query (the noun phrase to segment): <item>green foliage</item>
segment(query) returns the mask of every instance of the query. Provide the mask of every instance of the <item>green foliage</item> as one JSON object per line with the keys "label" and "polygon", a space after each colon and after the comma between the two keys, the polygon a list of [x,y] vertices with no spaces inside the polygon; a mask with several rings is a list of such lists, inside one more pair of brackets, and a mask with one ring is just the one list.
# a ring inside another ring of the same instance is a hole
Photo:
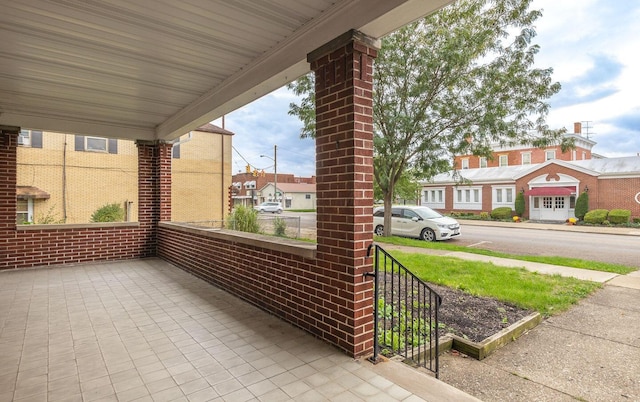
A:
{"label": "green foliage", "polygon": [[281,237],[285,237],[287,225],[286,220],[278,217],[276,217],[273,222],[274,228],[274,233],[275,235]]}
{"label": "green foliage", "polygon": [[55,206],[51,206],[47,212],[43,214],[38,215],[38,216],[35,220],[34,224],[60,224],[64,223],[64,219],[59,218],[58,219],[54,213]]}
{"label": "green foliage", "polygon": [[121,204],[117,203],[109,203],[111,204],[106,204],[96,210],[92,215],[90,221],[93,222],[119,222],[124,221],[125,215],[124,209]]}
{"label": "green foliage", "polygon": [[638,224],[640,224],[640,217],[636,217],[632,219],[633,223]]}
{"label": "green foliage", "polygon": [[521,255],[509,254],[473,247],[460,246],[449,242],[425,242],[420,240],[394,236],[390,237],[376,238],[376,242],[427,249],[454,251],[464,252],[518,260],[536,262],[548,264],[615,273],[622,274],[626,274],[635,271],[636,268],[618,264],[614,264],[597,261],[584,260],[573,258],[553,256]]}
{"label": "green foliage", "polygon": [[520,217],[524,216],[525,208],[525,202],[524,193],[522,192],[518,192],[515,199],[515,214]]}
{"label": "green foliage", "polygon": [[597,209],[587,212],[584,216],[584,222],[592,224],[602,224],[607,218],[609,211],[605,209]]}
{"label": "green foliage", "polygon": [[[405,304],[396,300],[386,303],[383,298],[378,298],[378,312],[379,322],[378,341],[380,345],[388,347],[394,351],[403,350],[407,344],[411,347],[422,345],[430,341],[429,335],[431,329],[426,321],[420,318],[414,318],[412,314],[408,312]],[[428,306],[419,306],[417,307],[428,308]]]}
{"label": "green foliage", "polygon": [[[407,171],[423,180],[452,169],[451,162],[454,155],[469,154],[490,157],[494,144],[543,146],[560,142],[563,150],[573,146],[572,142],[563,138],[564,130],[550,130],[545,122],[549,106],[545,101],[560,90],[560,84],[551,80],[552,69],[535,68],[534,59],[539,47],[531,42],[535,35],[534,25],[542,12],[528,10],[531,1],[514,2],[509,0],[460,0],[385,37],[378,55],[374,72],[373,116],[374,124],[374,178],[385,204],[385,233],[391,231],[390,206],[397,195],[396,187]],[[304,95],[300,105],[292,104],[289,113],[298,117],[303,123],[301,137],[315,137],[314,76],[308,75],[288,86],[298,95]]]}
{"label": "green foliage", "polygon": [[631,215],[631,211],[623,209],[612,209],[609,213],[607,219],[611,224],[624,224],[629,223]]}
{"label": "green foliage", "polygon": [[484,211],[480,213],[480,219],[483,220],[489,220],[490,218],[490,214],[487,212]]}
{"label": "green foliage", "polygon": [[589,208],[589,200],[588,193],[583,191],[578,197],[576,201],[575,208],[575,215],[578,219],[583,220]]}
{"label": "green foliage", "polygon": [[498,220],[511,219],[513,212],[513,210],[509,207],[500,207],[493,209],[491,212],[491,217]]}
{"label": "green foliage", "polygon": [[261,228],[258,222],[258,212],[252,208],[240,205],[234,208],[234,209],[227,219],[226,226],[227,228],[240,231],[254,233],[260,233]]}
{"label": "green foliage", "polygon": [[566,310],[602,286],[598,283],[553,275],[542,275],[519,268],[508,268],[496,266],[490,263],[464,260],[451,257],[428,255],[421,253],[406,253],[392,249],[391,254],[411,269],[414,274],[424,281],[460,289],[474,295],[491,297],[520,307],[537,311],[546,316],[554,315]]}

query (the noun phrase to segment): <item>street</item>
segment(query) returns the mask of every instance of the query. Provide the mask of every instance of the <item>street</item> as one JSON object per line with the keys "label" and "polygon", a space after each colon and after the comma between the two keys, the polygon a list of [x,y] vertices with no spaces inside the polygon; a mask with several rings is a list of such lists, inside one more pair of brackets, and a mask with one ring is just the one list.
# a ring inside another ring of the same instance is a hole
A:
{"label": "street", "polygon": [[[561,231],[465,225],[462,221],[462,236],[451,240],[451,244],[480,248],[512,254],[528,255],[561,256],[620,264],[640,268],[640,236],[632,236],[592,233],[569,232]],[[315,238],[316,218],[316,213],[304,213],[284,212],[290,216],[300,216],[301,228],[304,237]]]}

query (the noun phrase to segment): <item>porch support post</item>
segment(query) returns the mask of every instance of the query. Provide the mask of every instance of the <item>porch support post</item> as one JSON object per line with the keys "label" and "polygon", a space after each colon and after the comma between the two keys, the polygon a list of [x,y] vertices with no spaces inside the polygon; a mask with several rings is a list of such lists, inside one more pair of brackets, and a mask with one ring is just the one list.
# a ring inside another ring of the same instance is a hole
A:
{"label": "porch support post", "polygon": [[307,56],[315,75],[316,113],[317,232],[318,265],[322,275],[327,276],[327,285],[322,291],[331,294],[325,305],[330,309],[323,321],[331,327],[324,336],[353,356],[361,356],[372,352],[373,342],[373,291],[371,279],[366,279],[363,274],[372,270],[372,261],[366,256],[367,248],[373,239],[373,128],[372,105],[373,63],[379,47],[378,41],[352,29]]}
{"label": "porch support post", "polygon": [[159,141],[137,141],[138,153],[138,219],[142,231],[142,235],[146,240],[146,254],[152,256],[157,255],[157,237],[158,221],[171,221],[171,158],[172,144]]}
{"label": "porch support post", "polygon": [[20,131],[19,127],[0,126],[0,260],[7,251],[9,238],[15,236],[15,232],[17,223],[17,200],[16,196],[17,174],[17,150],[18,136]]}

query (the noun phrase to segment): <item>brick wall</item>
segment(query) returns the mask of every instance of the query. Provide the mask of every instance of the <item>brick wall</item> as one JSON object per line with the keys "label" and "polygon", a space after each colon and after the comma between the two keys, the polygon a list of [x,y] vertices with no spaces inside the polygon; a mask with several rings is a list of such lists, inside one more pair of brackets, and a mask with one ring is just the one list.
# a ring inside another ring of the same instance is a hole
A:
{"label": "brick wall", "polygon": [[[631,216],[640,218],[640,177],[630,178],[602,179],[598,180],[598,190],[595,202],[598,208],[607,209],[627,209],[631,210]],[[593,194],[591,190],[591,185],[589,193]],[[590,195],[590,205],[592,201]]]}
{"label": "brick wall", "polygon": [[0,235],[0,269],[8,269],[61,264],[149,257],[156,254],[156,229],[158,221],[170,218],[170,167],[171,145],[152,143],[139,145],[138,174],[138,183],[140,210],[138,223],[71,225],[40,225],[26,226],[18,228],[16,224],[16,159],[17,133],[3,133],[0,137]]}

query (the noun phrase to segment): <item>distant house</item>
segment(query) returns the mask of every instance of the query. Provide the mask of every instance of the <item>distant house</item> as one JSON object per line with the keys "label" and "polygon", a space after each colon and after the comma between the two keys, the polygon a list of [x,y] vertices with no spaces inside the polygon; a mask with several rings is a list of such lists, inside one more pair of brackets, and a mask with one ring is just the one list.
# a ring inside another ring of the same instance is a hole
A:
{"label": "distant house", "polygon": [[[265,201],[269,201],[274,199],[274,193],[273,184],[276,178],[274,173],[260,172],[252,173],[236,173],[232,178],[231,196],[233,205],[254,206]],[[279,194],[279,201],[283,202],[283,207],[297,209],[314,209],[316,196],[315,183],[315,176],[305,177],[301,177],[286,173],[277,173],[277,182]],[[282,193],[289,194],[304,194],[304,202],[300,201],[295,203],[292,195],[288,203],[287,198],[282,199]],[[296,204],[303,205],[310,203],[308,200],[313,200],[312,206],[306,207],[297,207]],[[292,184],[309,185],[298,187],[287,187]],[[295,206],[287,207],[287,203]],[[267,186],[271,183],[271,187]],[[310,188],[313,192],[309,192]],[[310,194],[308,198],[306,194]],[[304,189],[304,191],[297,191]]]}
{"label": "distant house", "polygon": [[575,216],[575,202],[580,192],[587,191],[589,196],[589,209],[629,209],[633,217],[640,217],[640,156],[617,158],[601,158],[590,152],[595,142],[582,136],[580,123],[575,124],[576,133],[572,134],[576,142],[576,149],[563,153],[556,146],[541,150],[527,148],[499,149],[495,150],[494,166],[472,155],[455,158],[461,167],[452,173],[441,174],[422,184],[421,204],[429,206],[442,212],[489,212],[498,207],[508,206],[514,209],[516,193],[520,192],[525,196],[525,217],[533,220],[550,221],[562,221]]}
{"label": "distant house", "polygon": [[285,209],[316,209],[316,185],[307,183],[285,183],[277,182],[277,191],[276,193],[274,183],[269,183],[262,187],[258,193],[259,202],[270,201],[280,201]]}

